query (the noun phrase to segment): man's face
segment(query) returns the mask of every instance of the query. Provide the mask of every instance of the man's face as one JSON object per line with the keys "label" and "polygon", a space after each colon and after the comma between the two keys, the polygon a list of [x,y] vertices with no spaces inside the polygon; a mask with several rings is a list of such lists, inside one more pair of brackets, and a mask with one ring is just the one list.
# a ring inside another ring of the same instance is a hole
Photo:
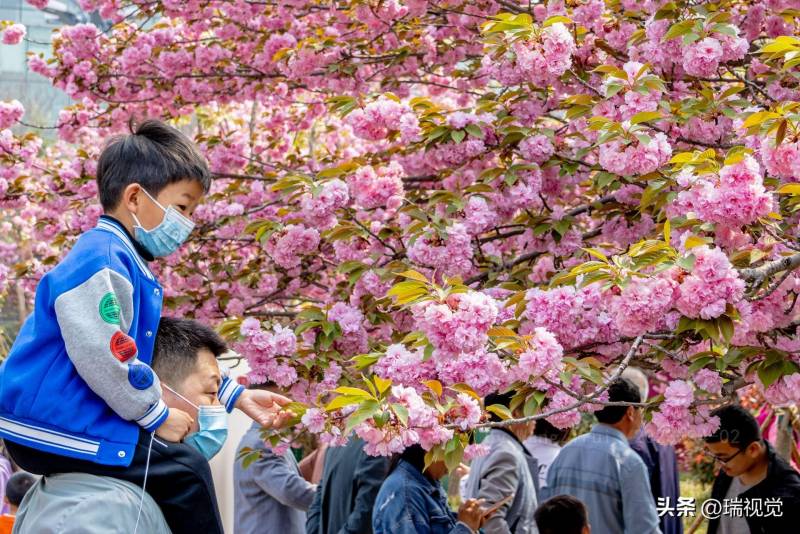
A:
{"label": "man's face", "polygon": [[[198,350],[197,361],[194,371],[185,378],[181,384],[169,385],[181,395],[197,406],[212,405],[218,405],[219,401],[217,396],[221,380],[221,375],[217,361],[213,353],[206,348]],[[171,408],[175,408],[185,411],[195,419],[191,432],[196,432],[198,428],[197,419],[197,409],[176,395],[172,394],[168,389],[164,388],[163,393],[165,403]]]}
{"label": "man's face", "polygon": [[747,448],[741,449],[727,441],[722,441],[714,443],[706,443],[706,447],[709,452],[720,465],[723,472],[730,477],[735,477],[747,472],[751,469],[757,460],[760,452],[760,446],[758,442],[751,443]]}

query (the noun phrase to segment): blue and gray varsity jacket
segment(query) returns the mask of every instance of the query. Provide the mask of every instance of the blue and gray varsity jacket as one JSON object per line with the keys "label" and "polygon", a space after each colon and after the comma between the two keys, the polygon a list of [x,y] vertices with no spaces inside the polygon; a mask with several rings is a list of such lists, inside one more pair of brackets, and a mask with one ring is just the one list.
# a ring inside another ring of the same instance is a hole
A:
{"label": "blue and gray varsity jacket", "polygon": [[[82,235],[64,259],[41,279],[36,292],[34,311],[25,322],[0,370],[0,437],[43,451],[108,465],[128,466],[132,460],[140,429],[152,432],[166,420],[169,411],[161,398],[161,386],[151,367],[155,337],[162,310],[162,289],[146,265],[144,252],[119,222],[103,215],[96,227]],[[226,377],[220,387],[219,400],[231,411],[243,388]]]}

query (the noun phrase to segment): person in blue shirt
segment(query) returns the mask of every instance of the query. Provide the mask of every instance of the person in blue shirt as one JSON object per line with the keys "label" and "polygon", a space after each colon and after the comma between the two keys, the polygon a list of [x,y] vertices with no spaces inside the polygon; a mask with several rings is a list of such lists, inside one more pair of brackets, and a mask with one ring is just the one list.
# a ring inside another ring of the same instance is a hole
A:
{"label": "person in blue shirt", "polygon": [[482,501],[471,499],[464,502],[456,515],[449,509],[446,493],[438,481],[448,472],[444,461],[435,461],[425,470],[425,451],[420,445],[412,445],[394,459],[389,474],[378,493],[373,510],[372,528],[375,534],[471,534],[477,532],[487,517],[481,506]]}
{"label": "person in blue shirt", "polygon": [[[185,135],[161,122],[152,120],[141,123],[131,134],[113,138],[100,153],[96,175],[100,200],[104,213],[96,227],[85,232],[59,264],[43,276],[37,288],[33,313],[25,322],[0,370],[0,433],[13,460],[25,470],[41,475],[76,471],[111,476],[143,485],[140,468],[145,469],[149,458],[150,484],[170,484],[180,496],[180,480],[158,480],[159,467],[150,456],[154,435],[168,442],[181,442],[193,426],[193,418],[181,409],[169,409],[162,399],[161,384],[150,365],[162,307],[163,291],[147,263],[176,251],[194,229],[191,216],[210,186],[211,176],[206,162]],[[219,387],[219,399],[229,412],[235,405],[263,424],[280,424],[291,416],[280,408],[290,400],[267,392],[244,392],[242,387],[226,378]],[[208,510],[188,510],[187,520]],[[170,525],[174,532],[181,532],[182,525]]]}
{"label": "person in blue shirt", "polygon": [[[606,406],[594,414],[599,422],[589,433],[579,436],[564,446],[548,470],[547,485],[543,490],[544,498],[560,495],[570,495],[582,501],[588,509],[591,531],[600,534],[659,534],[659,521],[645,465],[641,458],[630,446],[628,440],[636,435],[642,423],[642,408],[635,406]],[[609,402],[641,403],[640,392],[630,380],[621,378],[612,382],[608,389]]]}

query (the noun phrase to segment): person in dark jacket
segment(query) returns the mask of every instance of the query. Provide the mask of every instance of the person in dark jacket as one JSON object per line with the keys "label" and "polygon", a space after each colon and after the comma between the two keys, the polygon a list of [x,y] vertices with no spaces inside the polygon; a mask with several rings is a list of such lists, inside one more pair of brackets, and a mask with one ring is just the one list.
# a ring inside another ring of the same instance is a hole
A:
{"label": "person in dark jacket", "polygon": [[[680,495],[680,487],[676,452],[673,446],[659,444],[652,438],[645,433],[644,428],[640,428],[639,432],[628,441],[631,447],[642,459],[647,469],[654,501],[658,503],[659,499],[666,499],[671,506],[675,506]],[[643,402],[649,399],[649,382],[647,377],[641,369],[634,367],[627,367],[621,376],[630,380],[640,391]],[[663,514],[660,519],[660,527],[663,534],[683,534],[682,518],[677,514]]]}
{"label": "person in dark jacket", "polygon": [[[715,433],[705,439],[707,448],[716,461],[721,464],[721,470],[713,485],[711,498],[720,502],[738,498],[744,501],[744,511],[739,518],[736,514],[725,514],[724,505],[722,515],[709,521],[708,534],[746,533],[755,534],[780,534],[800,531],[800,474],[775,453],[774,449],[762,439],[756,419],[746,410],[739,405],[728,405],[711,412],[720,419],[720,427]],[[769,502],[778,503],[778,509],[770,509]],[[755,502],[759,503],[756,509]]]}
{"label": "person in dark jacket", "polygon": [[393,462],[393,468],[383,484],[376,498],[373,515],[373,527],[375,534],[473,534],[478,531],[485,519],[491,516],[492,512],[481,507],[482,500],[468,499],[460,506],[458,514],[453,513],[448,506],[446,493],[438,481],[448,472],[444,461],[434,461],[425,469],[425,450],[419,445],[413,445],[402,452]]}
{"label": "person in dark jacket", "polygon": [[306,534],[372,534],[372,512],[376,496],[387,474],[389,466],[389,459],[385,457],[367,455],[363,449],[365,444],[363,440],[352,437],[345,447],[332,447],[327,449],[324,462],[323,475],[307,515]]}

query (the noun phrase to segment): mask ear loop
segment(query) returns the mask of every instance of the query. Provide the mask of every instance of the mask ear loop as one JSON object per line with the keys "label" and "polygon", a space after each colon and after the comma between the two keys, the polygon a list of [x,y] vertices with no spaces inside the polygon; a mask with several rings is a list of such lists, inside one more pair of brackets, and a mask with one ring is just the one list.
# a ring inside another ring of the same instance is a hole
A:
{"label": "mask ear loop", "polygon": [[177,396],[198,410],[201,408],[195,404],[185,397],[173,389],[165,383],[162,383],[163,388],[164,387]]}

